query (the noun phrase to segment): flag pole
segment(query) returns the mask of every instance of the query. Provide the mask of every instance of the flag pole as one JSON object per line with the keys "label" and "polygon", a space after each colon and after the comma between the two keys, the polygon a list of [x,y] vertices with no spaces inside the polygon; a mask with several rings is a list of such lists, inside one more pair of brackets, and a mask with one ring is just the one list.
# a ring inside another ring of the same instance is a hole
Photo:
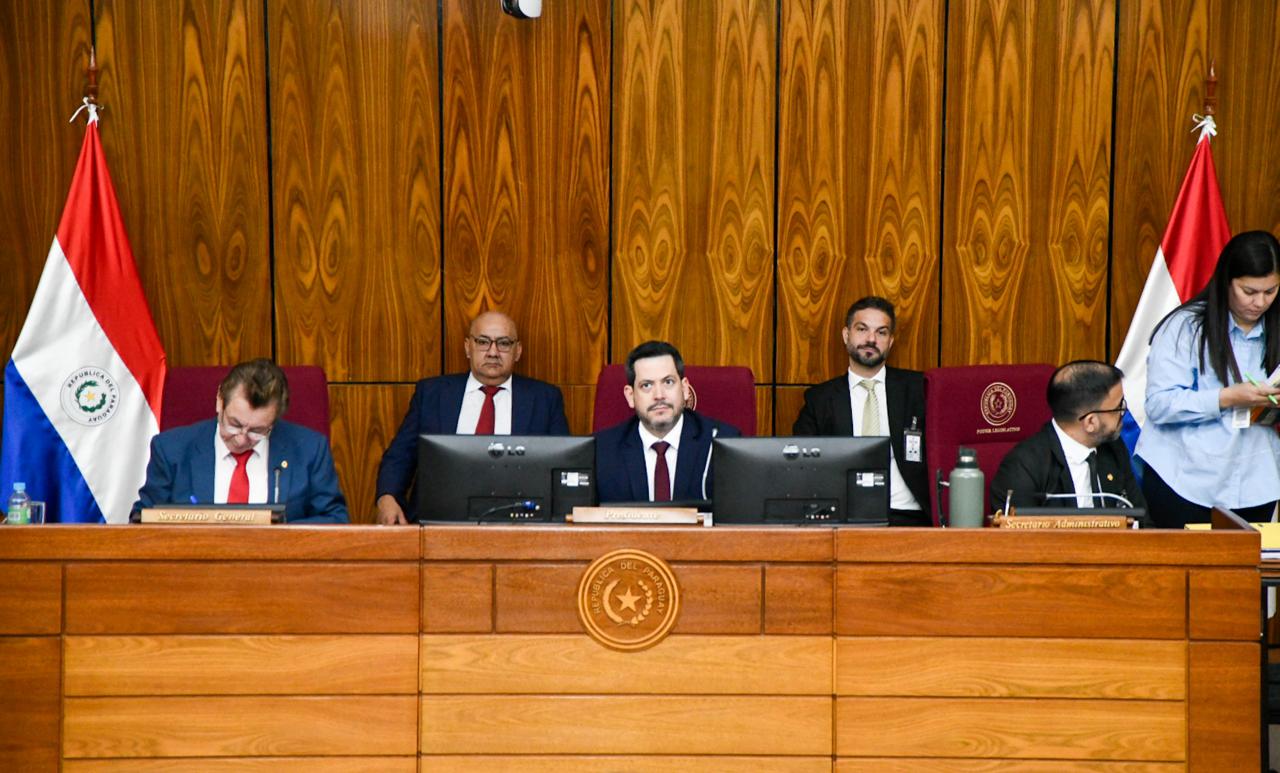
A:
{"label": "flag pole", "polygon": [[86,69],[87,83],[85,98],[88,104],[97,106],[99,89],[98,78],[100,70],[96,63],[96,47],[90,46],[90,59]]}

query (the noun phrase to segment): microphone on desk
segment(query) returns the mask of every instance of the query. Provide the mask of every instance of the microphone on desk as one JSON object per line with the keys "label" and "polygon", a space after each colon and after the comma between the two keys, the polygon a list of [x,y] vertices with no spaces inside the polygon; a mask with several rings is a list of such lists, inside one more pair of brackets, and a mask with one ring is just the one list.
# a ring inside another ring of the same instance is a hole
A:
{"label": "microphone on desk", "polygon": [[[1134,506],[1132,502],[1122,495],[1108,492],[1091,492],[1086,494],[1066,493],[1043,493],[1039,495],[1044,498],[1047,503],[1050,500],[1074,500],[1082,496],[1103,503],[1110,501],[1118,502],[1123,507],[1132,509]],[[1010,490],[1010,496],[1013,494]]]}
{"label": "microphone on desk", "polygon": [[280,504],[280,481],[281,473],[288,468],[288,461],[286,459],[280,461],[273,471],[274,482],[273,501],[274,504]]}
{"label": "microphone on desk", "polygon": [[704,466],[704,471],[702,477],[701,491],[703,500],[708,499],[706,486],[714,445],[714,441],[718,435],[718,427],[712,427],[712,442],[709,446]]}

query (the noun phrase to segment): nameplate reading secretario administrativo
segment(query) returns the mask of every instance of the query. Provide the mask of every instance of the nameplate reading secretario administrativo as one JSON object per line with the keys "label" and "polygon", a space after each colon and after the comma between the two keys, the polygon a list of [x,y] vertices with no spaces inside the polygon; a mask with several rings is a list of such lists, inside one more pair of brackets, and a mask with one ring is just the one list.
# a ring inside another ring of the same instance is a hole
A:
{"label": "nameplate reading secretario administrativo", "polygon": [[154,507],[141,509],[141,524],[205,524],[228,525],[270,525],[272,521],[272,511],[267,508],[256,509],[224,508],[214,507],[194,507],[172,508]]}
{"label": "nameplate reading secretario administrativo", "polygon": [[668,508],[588,506],[577,506],[566,518],[567,522],[581,524],[623,524],[627,525],[648,524],[681,524],[694,525],[702,523],[704,517],[694,508],[672,507]]}
{"label": "nameplate reading secretario administrativo", "polygon": [[1072,515],[1050,516],[1046,515],[1030,516],[1004,515],[998,513],[992,520],[993,527],[1015,529],[1127,529],[1132,525],[1133,519],[1122,515]]}

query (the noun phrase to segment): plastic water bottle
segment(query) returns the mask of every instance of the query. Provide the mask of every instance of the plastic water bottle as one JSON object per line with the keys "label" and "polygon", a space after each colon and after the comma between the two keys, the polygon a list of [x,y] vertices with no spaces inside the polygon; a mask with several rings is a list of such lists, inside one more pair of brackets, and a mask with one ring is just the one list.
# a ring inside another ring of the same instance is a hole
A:
{"label": "plastic water bottle", "polygon": [[29,505],[30,499],[26,492],[25,482],[14,482],[13,491],[8,501],[5,524],[29,524]]}
{"label": "plastic water bottle", "polygon": [[949,477],[950,526],[958,528],[981,528],[984,524],[984,475],[979,467],[975,449],[960,447],[957,462]]}

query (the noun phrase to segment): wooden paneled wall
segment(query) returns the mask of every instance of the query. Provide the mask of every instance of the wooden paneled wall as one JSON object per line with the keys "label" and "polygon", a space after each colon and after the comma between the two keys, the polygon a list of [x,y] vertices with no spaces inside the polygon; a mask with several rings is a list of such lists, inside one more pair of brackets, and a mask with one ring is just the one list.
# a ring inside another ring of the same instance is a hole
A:
{"label": "wooden paneled wall", "polygon": [[1270,64],[1280,40],[1280,10],[1272,0],[706,0],[545,0],[542,19],[520,22],[501,14],[498,0],[58,0],[15,0],[0,7],[0,103],[10,108],[0,130],[0,252],[9,280],[0,284],[0,354],[11,352],[45,259],[83,133],[65,120],[77,105],[91,37],[102,69],[103,136],[148,298],[172,365],[219,364],[267,354],[286,364],[320,363],[331,378],[334,453],[357,520],[370,516],[374,471],[415,379],[461,368],[465,322],[481,308],[502,307],[518,319],[526,346],[523,372],[562,385],[574,430],[588,431],[595,373],[647,337],[669,338],[695,363],[750,365],[758,378],[761,433],[789,431],[803,387],[843,368],[837,332],[849,301],[874,291],[898,303],[900,329],[893,361],[905,367],[1116,356],[1195,141],[1190,115],[1201,110],[1210,60],[1220,76],[1216,161],[1232,228],[1280,230],[1280,76]]}

